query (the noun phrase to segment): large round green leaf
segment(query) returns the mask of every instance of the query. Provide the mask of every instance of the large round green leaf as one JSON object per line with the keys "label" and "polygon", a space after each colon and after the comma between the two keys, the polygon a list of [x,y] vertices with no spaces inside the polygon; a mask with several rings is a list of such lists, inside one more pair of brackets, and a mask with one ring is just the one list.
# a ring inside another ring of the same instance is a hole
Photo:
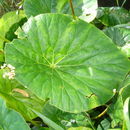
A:
{"label": "large round green leaf", "polygon": [[44,15],[40,15],[36,17],[31,17],[25,25],[24,24],[23,30],[27,38],[14,40],[11,44],[7,44],[5,49],[6,57],[6,62],[12,64],[16,69],[16,79],[24,85],[26,86],[33,92],[42,99],[50,99],[50,103],[55,106],[65,111],[78,112],[89,110],[102,104],[106,103],[113,95],[113,89],[118,89],[119,82],[121,82],[128,71],[130,65],[127,59],[116,47],[109,38],[105,36],[102,32],[93,26],[81,20],[77,20],[73,21],[71,17],[60,14],[46,14]]}
{"label": "large round green leaf", "polygon": [[17,129],[24,130],[30,130],[29,126],[28,126],[23,118],[20,114],[13,110],[7,108],[3,99],[0,98],[0,129],[3,130],[19,130]]}
{"label": "large round green leaf", "polygon": [[[35,16],[39,14],[48,13],[57,13],[72,14],[69,2],[69,0],[25,0],[24,4],[24,8],[25,12],[29,18],[32,14],[32,16]],[[80,17],[82,19],[88,22],[92,21],[96,16],[97,12],[97,10],[96,10],[98,6],[97,1],[98,0],[72,0],[73,5],[75,13],[75,15]]]}

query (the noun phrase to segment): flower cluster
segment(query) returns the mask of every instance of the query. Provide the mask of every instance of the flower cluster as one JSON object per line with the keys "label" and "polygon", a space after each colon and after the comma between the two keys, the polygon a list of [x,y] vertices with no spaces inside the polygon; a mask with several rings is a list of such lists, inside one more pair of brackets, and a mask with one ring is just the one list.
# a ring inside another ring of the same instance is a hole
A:
{"label": "flower cluster", "polygon": [[8,77],[10,79],[14,79],[15,75],[15,67],[14,67],[10,64],[3,64],[5,65],[1,66],[1,69],[8,68],[9,71],[4,73],[3,75],[3,79],[4,78]]}

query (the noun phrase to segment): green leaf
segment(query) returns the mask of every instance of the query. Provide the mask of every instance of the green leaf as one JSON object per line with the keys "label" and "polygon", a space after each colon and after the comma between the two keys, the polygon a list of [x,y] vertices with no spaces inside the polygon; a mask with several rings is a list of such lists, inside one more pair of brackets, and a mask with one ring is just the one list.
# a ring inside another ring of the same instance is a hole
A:
{"label": "green leaf", "polygon": [[118,26],[111,27],[104,29],[105,34],[111,38],[116,45],[120,47],[123,52],[129,57],[130,57],[130,24],[122,24],[120,25],[116,25]]}
{"label": "green leaf", "polygon": [[100,22],[101,21],[104,25],[109,26],[115,26],[115,25],[128,23],[130,20],[130,15],[129,11],[126,10],[126,9],[119,7],[102,7],[98,8],[97,20],[98,18]]}
{"label": "green leaf", "polygon": [[56,130],[65,130],[60,126],[58,125],[54,122],[42,114],[32,109],[32,111],[40,117],[43,121],[45,123],[52,128]]}
{"label": "green leaf", "polygon": [[129,74],[122,84],[123,87],[122,88],[120,91],[120,94],[122,97],[123,102],[125,102],[125,101],[129,96],[130,98],[130,76]]}
{"label": "green leaf", "polygon": [[110,127],[110,121],[106,119],[102,120],[104,121],[100,121],[102,122],[98,125],[97,130],[108,130]]}
{"label": "green leaf", "polygon": [[7,33],[6,32],[5,38],[9,40],[10,41],[11,41],[16,38],[18,37],[15,35],[15,31],[24,24],[27,20],[27,18],[22,18],[20,21],[12,25]]}
{"label": "green leaf", "polygon": [[89,122],[91,122],[86,115],[87,114],[81,113],[76,114],[72,113],[64,112],[60,110],[55,107],[50,105],[50,104],[47,103],[46,106],[45,104],[42,112],[42,114],[59,125],[65,128],[73,127],[78,126],[76,127],[81,126],[86,126],[84,127],[88,126],[89,128],[90,124]]}
{"label": "green leaf", "polygon": [[123,104],[122,97],[120,94],[117,98],[117,101],[113,99],[113,101],[109,108],[107,113],[108,113],[112,121],[111,124],[112,128],[116,128],[114,127],[119,126],[120,123],[120,127],[122,123],[123,125],[123,121],[124,119],[122,115],[123,115]]}
{"label": "green leaf", "polygon": [[[62,121],[67,114],[64,114],[64,112],[60,110],[55,107],[50,105],[51,104],[46,103],[43,108],[43,110],[41,114],[45,116],[49,119],[54,122],[58,125],[64,128],[65,128],[65,125],[63,125]],[[68,116],[70,114],[71,115],[69,112]]]}
{"label": "green leaf", "polygon": [[108,113],[112,120],[111,124],[113,129],[115,127],[117,126],[120,126],[120,128],[123,124],[124,118],[122,115],[123,115],[123,108],[124,102],[130,95],[130,76],[127,76],[121,84],[121,88],[119,92],[119,95],[115,96],[112,100],[112,102],[107,113]]}
{"label": "green leaf", "polygon": [[127,98],[124,104],[124,110],[123,108],[124,113],[124,117],[126,124],[128,130],[130,130],[130,97],[128,98]]}
{"label": "green leaf", "polygon": [[17,37],[22,39],[26,38],[26,35],[20,27],[15,31],[15,33],[17,36]]}
{"label": "green leaf", "polygon": [[[4,15],[3,16],[0,20],[0,49],[4,48],[3,47],[3,43],[5,42],[9,42],[9,41],[6,37],[6,35],[9,31],[12,26],[17,23],[21,21],[21,19],[25,18],[25,15],[23,11],[19,11],[18,15],[17,12],[18,11],[14,11],[7,13]],[[13,34],[13,32],[10,33]]]}
{"label": "green leaf", "polygon": [[14,80],[4,79],[2,76],[4,72],[3,70],[0,70],[0,96],[4,98],[6,100],[7,106],[8,106],[13,109],[14,109],[20,113],[22,114],[25,119],[30,121],[32,119],[36,117],[36,114],[29,109],[30,107],[34,109],[39,111],[40,112],[42,111],[44,104],[44,102],[39,99],[34,95],[32,94],[26,89],[21,85]]}
{"label": "green leaf", "polygon": [[112,39],[114,43],[117,43],[115,44],[121,47],[125,45],[126,43],[130,43],[130,24],[122,24],[120,25],[115,25],[117,26],[107,28],[103,30],[107,36],[108,36]]}
{"label": "green leaf", "polygon": [[16,79],[29,89],[39,97],[44,100],[48,98],[51,104],[65,111],[72,112],[76,113],[89,110],[105,103],[114,95],[113,89],[117,89],[120,83],[128,71],[130,66],[128,59],[119,51],[109,38],[105,36],[102,32],[93,26],[81,20],[76,20],[74,21],[68,16],[60,14],[46,14],[35,17],[31,17],[25,25],[24,24],[23,30],[26,34],[28,38],[14,40],[11,44],[7,44],[5,49],[6,61],[9,64],[13,65],[16,69]]}
{"label": "green leaf", "polygon": [[[25,12],[28,17],[33,16],[35,16],[39,14],[48,13],[57,13],[72,14],[69,2],[69,0],[37,0],[39,1],[35,0],[25,0],[24,4],[24,8]],[[98,6],[97,1],[98,0],[73,0],[72,3],[73,1],[74,12],[75,10],[75,15],[84,20],[88,22],[92,21],[96,16],[97,12],[97,10],[96,10]]]}
{"label": "green leaf", "polygon": [[27,125],[23,117],[17,112],[11,109],[8,109],[5,104],[4,100],[0,98],[0,129],[5,130],[19,130],[17,129],[24,130],[30,130],[29,126]]}

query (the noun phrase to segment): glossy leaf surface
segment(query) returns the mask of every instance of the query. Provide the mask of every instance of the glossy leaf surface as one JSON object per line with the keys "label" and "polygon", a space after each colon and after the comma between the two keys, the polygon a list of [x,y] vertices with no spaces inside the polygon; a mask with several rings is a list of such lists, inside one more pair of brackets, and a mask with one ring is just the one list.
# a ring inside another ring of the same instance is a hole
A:
{"label": "glossy leaf surface", "polygon": [[12,64],[16,69],[16,79],[28,88],[39,97],[44,100],[46,99],[50,99],[50,104],[51,104],[65,111],[75,112],[75,113],[83,111],[89,110],[105,103],[113,96],[113,89],[118,89],[119,84],[128,71],[130,65],[127,59],[105,35],[99,30],[91,25],[81,20],[77,20],[73,21],[71,17],[60,14],[46,14],[44,15],[40,15],[36,17],[31,17],[28,22],[24,25],[23,30],[27,38],[14,40],[11,44],[7,44],[5,49],[6,55],[6,62]]}

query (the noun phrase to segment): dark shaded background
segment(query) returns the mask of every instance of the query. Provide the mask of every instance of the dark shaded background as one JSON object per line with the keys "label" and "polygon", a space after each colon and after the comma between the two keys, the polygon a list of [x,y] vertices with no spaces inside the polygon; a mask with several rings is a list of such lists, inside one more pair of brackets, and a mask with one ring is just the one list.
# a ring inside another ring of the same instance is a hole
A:
{"label": "dark shaded background", "polygon": [[[98,3],[99,7],[108,7],[117,6],[116,0],[98,0]],[[128,10],[130,10],[130,0],[126,0],[126,2],[123,7],[127,9]],[[121,6],[124,0],[119,0],[119,5]]]}

